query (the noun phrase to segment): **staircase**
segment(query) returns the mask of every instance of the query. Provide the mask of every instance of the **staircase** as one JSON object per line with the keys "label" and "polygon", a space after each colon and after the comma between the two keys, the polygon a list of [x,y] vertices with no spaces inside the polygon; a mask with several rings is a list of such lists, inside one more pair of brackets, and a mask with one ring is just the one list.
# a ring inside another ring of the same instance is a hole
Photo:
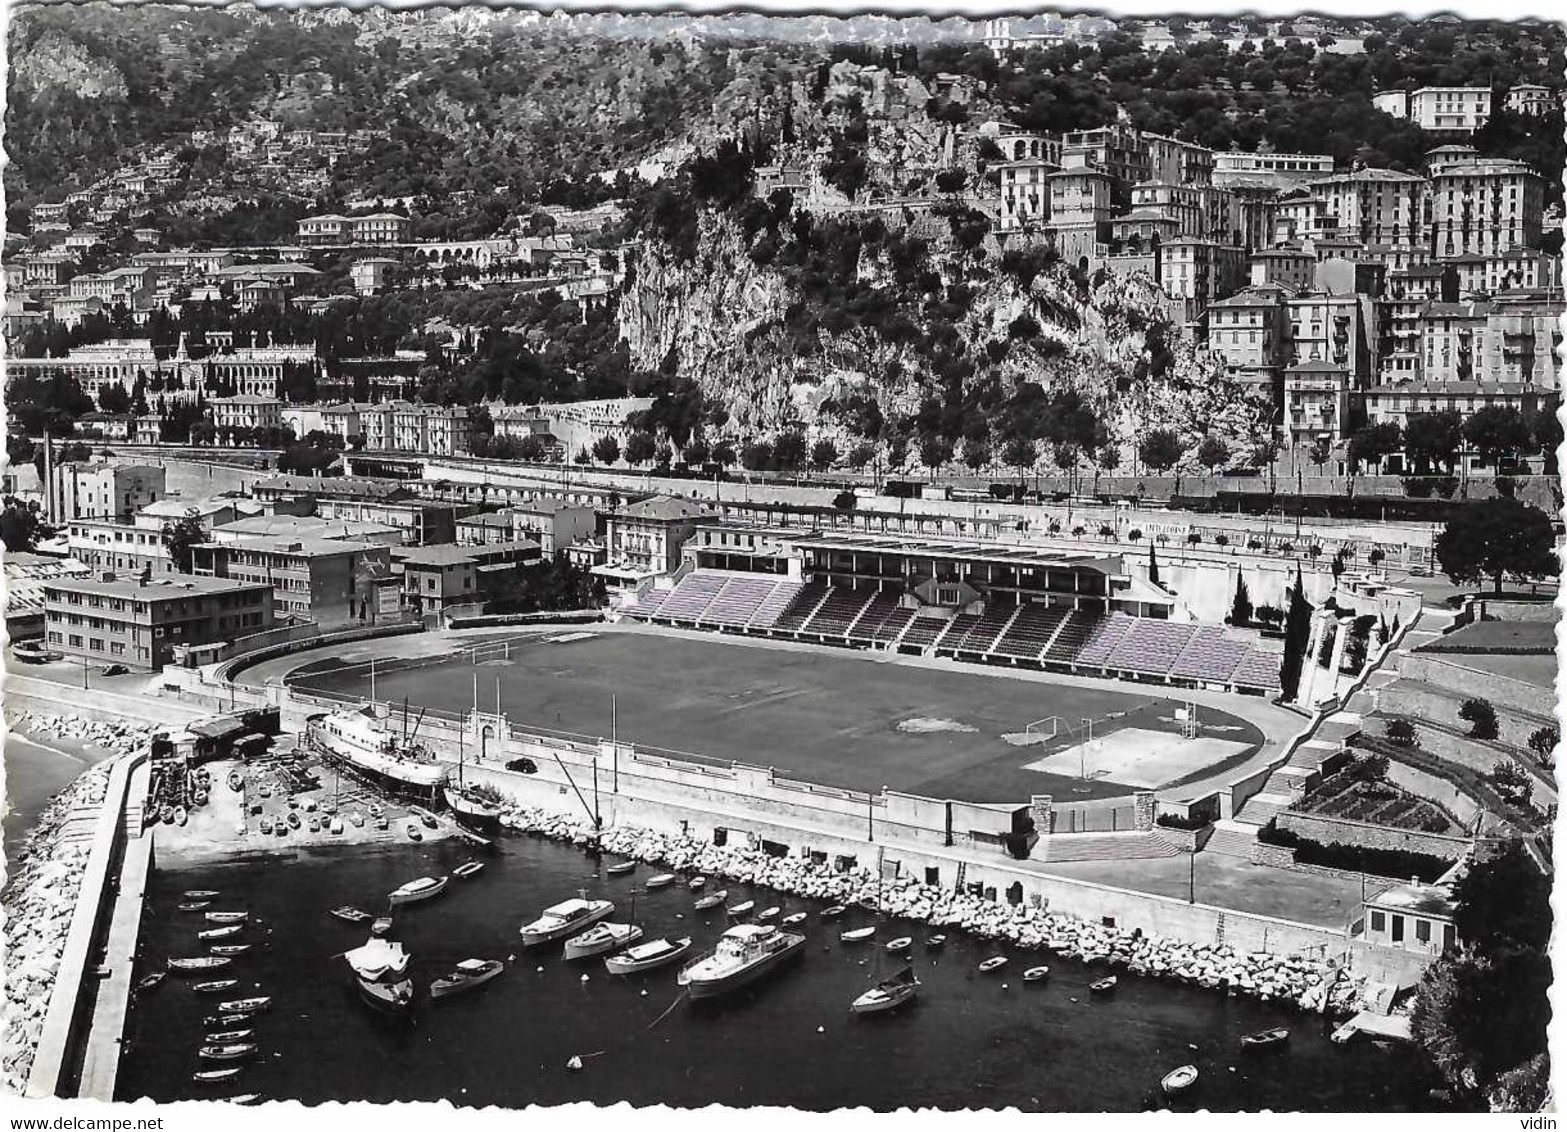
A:
{"label": "staircase", "polygon": [[1214,824],[1213,833],[1202,851],[1251,861],[1253,847],[1257,842],[1258,826],[1230,819],[1223,819]]}
{"label": "staircase", "polygon": [[1177,857],[1183,852],[1153,832],[1120,832],[1077,834],[1054,834],[1040,839],[1031,853],[1031,860],[1043,863],[1060,863],[1084,861],[1124,860]]}

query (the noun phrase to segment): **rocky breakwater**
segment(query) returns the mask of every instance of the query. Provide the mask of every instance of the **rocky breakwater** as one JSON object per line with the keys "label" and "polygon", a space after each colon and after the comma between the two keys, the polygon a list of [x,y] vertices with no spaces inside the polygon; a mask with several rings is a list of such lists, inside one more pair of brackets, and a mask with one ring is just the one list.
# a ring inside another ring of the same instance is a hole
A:
{"label": "rocky breakwater", "polygon": [[[1114,928],[1030,906],[1004,904],[972,894],[946,890],[905,877],[880,882],[865,868],[837,872],[826,864],[799,857],[775,857],[755,848],[713,845],[693,838],[619,825],[601,834],[604,851],[679,870],[697,872],[838,904],[862,904],[892,916],[960,930],[979,937],[1005,941],[1020,948],[1048,950],[1071,959],[1149,977],[1169,978],[1234,994],[1287,1003],[1307,1011],[1338,1015],[1356,1010],[1364,992],[1363,980],[1322,958],[1251,951],[1223,944],[1204,945],[1152,936],[1138,929]],[[582,821],[537,809],[514,809],[503,815],[502,824],[510,829],[584,846],[591,841],[591,826]]]}
{"label": "rocky breakwater", "polygon": [[39,742],[55,738],[91,743],[118,756],[146,748],[153,732],[161,729],[154,724],[123,720],[108,722],[92,720],[72,714],[59,715],[24,710],[7,714],[12,728]]}
{"label": "rocky breakwater", "polygon": [[0,899],[4,911],[7,943],[6,1015],[0,1044],[5,1050],[0,1072],[6,1088],[24,1092],[39,1041],[91,849],[91,841],[68,828],[82,811],[97,811],[106,796],[110,767],[106,762],[90,768],[47,804],[30,836],[10,864],[10,876]]}

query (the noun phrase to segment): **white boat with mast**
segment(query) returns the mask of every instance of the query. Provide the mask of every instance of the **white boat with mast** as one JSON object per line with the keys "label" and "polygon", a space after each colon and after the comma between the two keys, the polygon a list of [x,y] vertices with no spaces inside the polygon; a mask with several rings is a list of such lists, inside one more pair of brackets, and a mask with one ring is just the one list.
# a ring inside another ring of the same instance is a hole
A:
{"label": "white boat with mast", "polygon": [[[465,751],[460,738],[457,781],[454,786],[449,780],[443,787],[443,796],[447,805],[458,819],[482,828],[492,829],[498,825],[504,797],[496,788],[483,784],[467,784],[465,780]],[[477,719],[477,677],[475,677],[474,703],[475,719]],[[499,698],[499,687],[497,683],[497,701]]]}
{"label": "white boat with mast", "polygon": [[329,758],[358,773],[397,792],[433,800],[447,781],[448,771],[428,747],[418,742],[416,736],[424,714],[423,708],[410,730],[408,705],[405,698],[400,731],[392,728],[377,715],[373,703],[311,718],[306,723],[307,740]]}

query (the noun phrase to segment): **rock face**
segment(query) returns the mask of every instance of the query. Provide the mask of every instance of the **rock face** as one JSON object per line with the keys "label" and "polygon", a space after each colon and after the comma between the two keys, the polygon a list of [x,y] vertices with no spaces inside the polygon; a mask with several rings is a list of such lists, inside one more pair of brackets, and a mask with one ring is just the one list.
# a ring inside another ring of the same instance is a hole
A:
{"label": "rock face", "polygon": [[[774,857],[758,849],[714,845],[693,839],[620,824],[602,834],[604,850],[660,866],[769,887],[789,894],[837,903],[872,902],[889,915],[921,921],[935,927],[952,928],[1026,948],[1045,949],[1082,962],[1102,962],[1141,975],[1174,979],[1262,999],[1285,1001],[1312,1012],[1339,1014],[1354,1010],[1363,992],[1363,980],[1321,958],[1245,951],[1225,944],[1201,945],[1149,936],[1140,929],[1112,928],[1025,905],[1013,906],[920,883],[909,877],[880,882],[865,868],[841,872],[800,857]],[[538,809],[512,808],[501,818],[504,827],[578,845],[587,845],[592,828],[584,822]]]}

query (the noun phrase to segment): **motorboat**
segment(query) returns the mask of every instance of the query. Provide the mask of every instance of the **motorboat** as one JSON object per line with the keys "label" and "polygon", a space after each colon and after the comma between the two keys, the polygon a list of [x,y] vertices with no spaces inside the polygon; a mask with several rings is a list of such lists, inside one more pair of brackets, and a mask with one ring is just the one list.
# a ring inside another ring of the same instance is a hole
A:
{"label": "motorboat", "polygon": [[1194,1065],[1184,1065],[1167,1073],[1160,1081],[1161,1088],[1166,1095],[1177,1095],[1187,1091],[1196,1085],[1199,1075],[1198,1069]]}
{"label": "motorboat", "polygon": [[225,992],[238,985],[238,979],[234,978],[205,981],[193,984],[192,989],[196,994],[216,994]]}
{"label": "motorboat", "polygon": [[729,915],[734,916],[741,916],[751,912],[755,905],[754,901],[748,900],[732,906],[727,909]]}
{"label": "motorboat", "polygon": [[218,1099],[228,1103],[247,1106],[253,1106],[262,1102],[264,1094],[251,1092]]}
{"label": "motorboat", "polygon": [[390,931],[393,925],[392,917],[388,916],[382,916],[374,919],[371,924],[370,930],[373,936],[381,936]]}
{"label": "motorboat", "polygon": [[209,944],[209,951],[212,955],[221,956],[236,956],[241,955],[251,950],[254,945],[246,943],[225,945],[221,944]]}
{"label": "motorboat", "polygon": [[1026,969],[1023,974],[1023,978],[1024,982],[1036,982],[1045,980],[1049,974],[1049,966],[1040,965]]}
{"label": "motorboat", "polygon": [[193,902],[186,902],[180,903],[176,906],[176,910],[183,913],[194,913],[203,911],[210,906],[210,901],[197,901]]}
{"label": "motorboat", "polygon": [[372,914],[351,906],[342,906],[330,910],[329,915],[349,923],[361,923],[370,921],[374,918]]}
{"label": "motorboat", "polygon": [[205,1041],[210,1044],[220,1045],[244,1041],[253,1036],[254,1030],[249,1028],[237,1029],[213,1032],[206,1034]]}
{"label": "motorboat", "polygon": [[727,890],[720,890],[702,897],[697,900],[694,905],[695,909],[699,911],[705,911],[722,905],[727,896]]}
{"label": "motorboat", "polygon": [[606,866],[606,874],[610,876],[617,876],[629,874],[635,870],[638,863],[634,860],[629,860]]}
{"label": "motorboat", "polygon": [[504,962],[500,960],[465,959],[458,962],[450,972],[432,980],[429,989],[431,999],[440,998],[476,988],[500,975],[504,970]]}
{"label": "motorboat", "polygon": [[926,938],[926,947],[933,950],[940,949],[945,946],[947,939],[946,935],[942,934],[934,934]]}
{"label": "motorboat", "polygon": [[1088,989],[1091,993],[1100,994],[1108,994],[1113,992],[1116,988],[1118,980],[1116,976],[1110,976],[1090,983]]}
{"label": "motorboat", "polygon": [[808,914],[804,912],[797,912],[784,917],[781,921],[782,925],[787,926],[793,926],[802,923],[808,918]]}
{"label": "motorboat", "polygon": [[691,937],[684,937],[676,940],[660,939],[631,947],[620,954],[605,959],[605,967],[610,974],[629,975],[663,966],[677,959],[688,951],[692,945]]}
{"label": "motorboat", "polygon": [[468,879],[476,875],[484,869],[484,863],[479,861],[469,861],[456,867],[451,875],[459,879]]}
{"label": "motorboat", "polygon": [[693,891],[698,891],[705,887],[708,879],[704,876],[700,875],[691,879],[688,883],[688,888]]}
{"label": "motorboat", "polygon": [[843,905],[834,905],[822,911],[820,915],[823,920],[829,920],[839,918],[847,911],[847,907]]}
{"label": "motorboat", "polygon": [[567,939],[562,955],[567,961],[595,956],[633,944],[643,936],[643,930],[639,925],[601,922],[585,932]]}
{"label": "motorboat", "polygon": [[1009,960],[1004,956],[994,956],[981,962],[978,966],[978,970],[982,973],[988,973],[999,969],[1007,964]]}
{"label": "motorboat", "polygon": [[401,943],[373,937],[360,947],[344,952],[344,959],[358,978],[373,981],[382,980],[392,976],[401,976],[405,974],[411,958]]}
{"label": "motorboat", "polygon": [[877,930],[875,926],[869,926],[840,932],[840,941],[847,943],[853,943],[865,941],[873,937]]}
{"label": "motorboat", "polygon": [[413,1000],[413,985],[411,979],[405,978],[389,981],[374,981],[356,977],[355,982],[362,999],[373,1008],[389,1014],[403,1014],[411,1007]]}
{"label": "motorboat", "polygon": [[164,980],[167,976],[167,972],[153,972],[140,979],[137,983],[137,989],[143,991],[150,991],[157,988]]}
{"label": "motorboat", "polygon": [[903,1005],[914,998],[920,985],[911,967],[905,967],[902,971],[860,995],[851,1003],[850,1010],[856,1014],[869,1014],[886,1012]]}
{"label": "motorboat", "polygon": [[245,1015],[262,1012],[270,1009],[273,999],[269,996],[254,996],[241,999],[221,1002],[217,1004],[217,1009],[220,1013],[228,1015]]}
{"label": "motorboat", "polygon": [[423,835],[418,825],[410,821],[405,828],[405,833],[409,840],[417,842],[422,840]]}
{"label": "motorboat", "polygon": [[539,918],[520,928],[524,946],[532,946],[563,938],[588,927],[614,913],[614,903],[601,899],[589,900],[584,897],[565,901],[545,909]]}
{"label": "motorboat", "polygon": [[[399,727],[379,717],[373,704],[312,717],[306,723],[305,740],[333,761],[347,765],[350,769],[398,792],[424,798],[434,798],[447,781],[448,770],[427,746],[416,741],[417,722],[410,731],[406,707]],[[377,816],[377,806],[372,806],[372,814]]]}
{"label": "motorboat", "polygon": [[389,904],[394,907],[430,899],[444,891],[449,881],[448,876],[432,877],[426,876],[407,883],[392,891],[388,897]]}
{"label": "motorboat", "polygon": [[200,973],[220,969],[229,965],[232,961],[230,957],[212,956],[211,955],[187,958],[171,958],[166,961],[169,971],[182,974],[189,973]]}
{"label": "motorboat", "polygon": [[184,899],[190,901],[209,901],[217,897],[222,894],[217,890],[187,890],[182,893]]}
{"label": "motorboat", "polygon": [[220,1015],[208,1015],[203,1020],[203,1025],[208,1028],[219,1027],[231,1028],[250,1024],[253,1020],[249,1014],[222,1014]]}
{"label": "motorboat", "polygon": [[198,1057],[205,1060],[222,1061],[238,1061],[254,1056],[259,1048],[255,1043],[224,1043],[201,1046],[198,1050]]}
{"label": "motorboat", "polygon": [[207,911],[204,915],[205,922],[216,924],[228,924],[243,923],[248,920],[249,911]]}
{"label": "motorboat", "polygon": [[233,1066],[220,1069],[202,1070],[192,1073],[192,1080],[201,1083],[218,1083],[232,1079],[241,1073],[243,1066]]}
{"label": "motorboat", "polygon": [[198,940],[215,940],[229,938],[241,932],[244,926],[240,924],[232,924],[199,931],[197,935]]}
{"label": "motorboat", "polygon": [[1281,1027],[1244,1034],[1240,1040],[1240,1046],[1243,1052],[1259,1052],[1280,1049],[1288,1042],[1289,1032],[1287,1028]]}
{"label": "motorboat", "polygon": [[757,922],[767,922],[777,917],[781,911],[781,908],[777,906],[771,906],[756,915]]}
{"label": "motorboat", "polygon": [[657,875],[649,879],[646,883],[646,888],[650,890],[654,890],[663,888],[673,884],[677,878],[674,874],[665,873]]}
{"label": "motorboat", "polygon": [[910,937],[900,937],[891,941],[885,945],[885,949],[889,952],[904,952],[910,950],[913,946],[913,939]]}
{"label": "motorboat", "polygon": [[681,970],[677,978],[678,983],[685,987],[693,1000],[714,997],[748,984],[792,958],[802,953],[806,942],[805,936],[784,931],[772,925],[745,924],[732,927],[724,932],[714,950]]}
{"label": "motorboat", "polygon": [[1336,1044],[1343,1044],[1348,1042],[1359,1032],[1352,1020],[1337,1027],[1330,1035],[1330,1040]]}

